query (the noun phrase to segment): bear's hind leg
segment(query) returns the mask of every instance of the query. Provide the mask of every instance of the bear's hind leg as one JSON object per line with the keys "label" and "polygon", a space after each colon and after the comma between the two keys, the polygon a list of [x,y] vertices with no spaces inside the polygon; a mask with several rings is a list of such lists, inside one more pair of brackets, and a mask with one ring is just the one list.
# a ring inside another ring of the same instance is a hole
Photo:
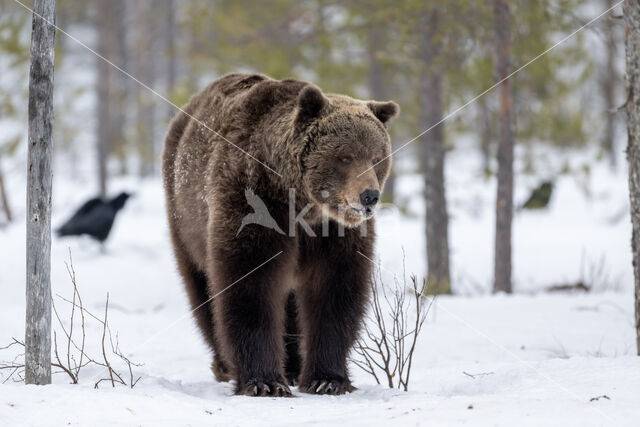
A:
{"label": "bear's hind leg", "polygon": [[185,279],[189,297],[194,316],[205,340],[210,349],[213,351],[213,360],[211,366],[212,371],[217,381],[224,382],[230,381],[233,377],[230,369],[220,356],[219,351],[219,346],[216,339],[214,331],[213,303],[210,299],[208,291],[208,283],[206,275],[199,271],[194,269],[189,279]]}
{"label": "bear's hind leg", "polygon": [[174,245],[179,271],[183,279],[192,310],[193,315],[205,341],[209,348],[214,353],[211,368],[217,381],[224,382],[232,379],[232,373],[229,368],[221,359],[219,353],[219,346],[214,334],[214,320],[212,312],[213,308],[210,299],[208,289],[208,282],[206,274],[202,272],[194,265],[190,262],[186,253],[180,246]]}
{"label": "bear's hind leg", "polygon": [[229,369],[218,353],[214,353],[213,361],[211,365],[212,372],[213,372],[215,377],[218,382],[227,382],[233,380],[233,373]]}

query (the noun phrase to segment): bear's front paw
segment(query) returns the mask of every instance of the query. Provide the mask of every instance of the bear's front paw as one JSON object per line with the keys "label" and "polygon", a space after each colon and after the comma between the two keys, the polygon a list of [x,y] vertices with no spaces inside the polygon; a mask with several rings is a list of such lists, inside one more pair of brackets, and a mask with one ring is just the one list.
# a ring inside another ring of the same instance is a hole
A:
{"label": "bear's front paw", "polygon": [[338,395],[357,390],[350,382],[348,379],[313,379],[315,380],[307,381],[300,385],[299,390],[303,392],[314,394],[321,394]]}
{"label": "bear's front paw", "polygon": [[237,388],[236,395],[259,396],[289,397],[293,396],[284,379],[278,380],[269,380],[258,378],[253,378],[244,382],[239,382]]}

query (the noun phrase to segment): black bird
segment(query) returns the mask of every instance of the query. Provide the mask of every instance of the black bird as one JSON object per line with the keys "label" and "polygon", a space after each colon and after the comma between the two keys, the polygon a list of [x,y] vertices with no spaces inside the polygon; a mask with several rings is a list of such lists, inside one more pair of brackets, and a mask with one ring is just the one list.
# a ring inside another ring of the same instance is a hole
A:
{"label": "black bird", "polygon": [[58,237],[67,236],[88,235],[102,243],[106,240],[111,230],[115,217],[119,210],[123,208],[127,200],[131,195],[125,192],[123,192],[116,197],[106,202],[100,198],[94,198],[84,203],[72,217],[57,230]]}
{"label": "black bird", "polygon": [[547,207],[551,197],[553,189],[553,183],[549,181],[545,181],[537,188],[533,190],[528,200],[522,205],[522,209],[543,209]]}

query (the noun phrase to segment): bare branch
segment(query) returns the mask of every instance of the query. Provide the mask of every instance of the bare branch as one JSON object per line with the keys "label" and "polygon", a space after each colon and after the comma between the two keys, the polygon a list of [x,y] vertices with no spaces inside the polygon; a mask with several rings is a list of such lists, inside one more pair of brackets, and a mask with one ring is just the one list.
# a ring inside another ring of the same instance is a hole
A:
{"label": "bare branch", "polygon": [[[65,263],[73,288],[73,295],[71,300],[59,295],[58,297],[71,305],[70,315],[67,327],[63,321],[53,299],[52,305],[59,327],[63,332],[66,339],[66,355],[60,354],[57,339],[57,331],[53,331],[53,353],[51,366],[58,369],[54,374],[62,373],[68,376],[73,384],[78,384],[80,380],[80,372],[85,366],[92,365],[105,369],[108,377],[97,381],[93,386],[97,388],[102,381],[109,381],[114,388],[118,383],[132,388],[142,379],[134,376],[133,368],[141,365],[133,362],[123,353],[119,346],[118,333],[115,334],[115,342],[108,321],[109,296],[108,292],[105,305],[104,319],[99,318],[84,308],[82,298],[77,283],[71,253],[69,251],[69,263]],[[100,343],[102,350],[101,360],[91,357],[86,351],[86,316],[93,318],[102,325],[102,334]],[[0,362],[0,371],[10,371],[9,375],[4,379],[3,383],[11,379],[15,381],[24,381],[24,353],[15,356],[13,363]],[[128,380],[115,370],[109,359],[109,355],[115,355],[124,363],[128,371]],[[0,350],[7,350],[14,346],[25,347],[25,343],[13,337],[11,342]],[[77,331],[76,324],[77,320],[76,312],[80,313],[80,331],[82,336],[79,343],[74,335]],[[110,353],[105,344],[107,333],[109,338]]]}
{"label": "bare branch", "polygon": [[105,347],[105,340],[107,329],[107,322],[109,297],[109,293],[107,292],[104,315],[103,329],[102,340],[101,345],[102,343],[102,353],[105,365],[107,367],[111,383],[114,388],[115,385],[113,371],[107,357]]}
{"label": "bare branch", "polygon": [[[423,295],[428,285],[424,279],[419,283],[415,275],[410,276],[410,283],[407,282],[403,261],[403,276],[401,281],[394,277],[395,288],[387,290],[379,269],[373,273],[370,281],[371,287],[371,297],[368,317],[360,337],[356,342],[351,360],[354,364],[365,372],[373,376],[377,383],[380,384],[380,376],[386,377],[389,388],[401,388],[407,392],[410,375],[418,338],[435,297],[430,299]],[[412,292],[412,298],[407,298],[407,292]]]}
{"label": "bare branch", "polygon": [[[57,339],[56,331],[54,329],[54,340],[53,338],[54,345],[54,351],[55,359],[57,363],[52,362],[52,365],[61,369],[67,374],[68,374],[71,379],[73,384],[77,384],[77,379],[69,367],[67,367],[63,364],[61,360],[58,352]],[[68,357],[67,358],[69,361]]]}
{"label": "bare branch", "polygon": [[25,343],[21,342],[15,338],[12,337],[12,342],[9,344],[3,347],[0,347],[0,350],[3,350],[8,349],[14,345],[21,345],[23,348]]}

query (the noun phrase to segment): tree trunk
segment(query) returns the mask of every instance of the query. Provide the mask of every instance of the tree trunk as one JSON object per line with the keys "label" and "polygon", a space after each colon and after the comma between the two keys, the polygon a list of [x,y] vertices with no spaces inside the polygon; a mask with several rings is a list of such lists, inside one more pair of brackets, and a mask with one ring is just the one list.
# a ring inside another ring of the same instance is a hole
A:
{"label": "tree trunk", "polygon": [[[426,210],[427,271],[428,293],[433,294],[451,293],[449,265],[448,226],[444,180],[444,127],[442,123],[425,134],[420,145],[420,155],[424,178]],[[421,128],[427,129],[442,120],[444,113],[443,95],[442,44],[438,33],[441,29],[439,25],[439,10],[433,9],[424,19],[421,31],[420,58],[425,71],[420,83],[420,120]]]}
{"label": "tree trunk", "polygon": [[[157,10],[151,2],[145,1],[138,1],[136,5],[135,15],[136,25],[135,68],[135,76],[148,86],[153,87],[155,78],[155,55],[153,43],[154,39]],[[155,102],[154,95],[145,88],[138,84],[137,91],[137,135],[140,158],[140,176],[149,176],[154,174],[157,154],[155,136]]]}
{"label": "tree trunk", "polygon": [[[97,107],[96,149],[99,190],[101,197],[105,198],[108,190],[108,159],[113,153],[120,161],[120,171],[126,173],[126,142],[125,131],[127,108],[127,94],[130,83],[129,78],[105,61],[96,57],[97,77],[96,81]],[[124,0],[96,0],[97,10],[98,44],[97,51],[103,56],[123,69],[127,69],[126,21],[126,5]]]}
{"label": "tree trunk", "polygon": [[[498,142],[498,161],[496,213],[496,223],[494,273],[494,292],[512,292],[511,274],[512,274],[511,254],[513,202],[513,151],[514,143],[511,83],[509,79],[499,85],[499,102],[498,125],[499,129]],[[510,55],[511,19],[509,7],[505,0],[494,0],[493,5],[495,36],[494,69],[496,81],[500,81],[508,76],[511,71]]]}
{"label": "tree trunk", "polygon": [[[387,99],[385,74],[383,65],[380,60],[379,54],[383,49],[383,44],[385,39],[383,26],[373,23],[368,35],[368,57],[369,69],[368,82],[370,98],[375,100],[382,101]],[[394,167],[392,161],[392,168],[385,184],[383,195],[383,202],[393,203],[394,199],[395,180]]]}
{"label": "tree trunk", "polygon": [[55,0],[35,0],[33,18],[30,55],[29,99],[28,112],[28,163],[26,236],[27,240],[25,359],[25,383],[30,384],[51,384],[51,285],[50,281],[51,211],[51,198],[52,176],[51,166],[52,154],[53,102],[55,18]]}
{"label": "tree trunk", "polygon": [[[615,25],[613,16],[609,15],[603,18],[604,24],[604,34],[606,42],[606,61],[603,72],[600,79],[600,83],[606,109],[605,114],[605,129],[602,141],[602,148],[609,158],[610,165],[614,170],[616,166],[617,156],[615,149],[615,121],[616,117],[615,112],[616,108],[615,101],[615,90],[618,85],[618,76],[615,66],[616,48]],[[605,0],[606,6],[609,8],[613,6],[613,0]]]}
{"label": "tree trunk", "polygon": [[[110,150],[111,138],[112,112],[114,110],[110,104],[111,84],[111,65],[100,58],[96,57],[97,76],[96,81],[97,103],[96,156],[97,160],[99,192],[102,199],[106,198],[107,190],[107,158]],[[98,32],[98,45],[97,50],[99,54],[109,59],[113,46],[112,35],[113,35],[112,20],[108,18],[111,14],[109,2],[106,0],[97,0],[97,16],[94,18],[97,22]]]}
{"label": "tree trunk", "polygon": [[625,0],[624,7],[626,62],[626,82],[627,98],[626,109],[628,120],[628,136],[627,157],[629,169],[629,184],[632,230],[631,244],[635,287],[635,319],[638,356],[640,353],[640,3],[636,0]]}
{"label": "tree trunk", "polygon": [[[129,77],[112,67],[109,69],[111,80],[111,95],[108,100],[113,112],[111,119],[109,143],[107,147],[109,148],[108,155],[114,154],[119,159],[121,174],[127,174],[127,147],[126,132],[128,105],[128,93],[131,86],[131,81]],[[110,0],[110,8],[111,32],[112,36],[110,50],[110,60],[125,70],[129,69],[129,55],[126,37],[128,25],[126,21],[127,13],[127,8],[125,0]]]}
{"label": "tree trunk", "polygon": [[[177,29],[175,15],[176,13],[175,0],[165,0],[165,19],[166,30],[164,31],[167,57],[166,60],[166,69],[167,95],[170,100],[173,100],[177,77],[176,35]],[[167,103],[167,123],[175,116],[176,112],[175,107]]]}

